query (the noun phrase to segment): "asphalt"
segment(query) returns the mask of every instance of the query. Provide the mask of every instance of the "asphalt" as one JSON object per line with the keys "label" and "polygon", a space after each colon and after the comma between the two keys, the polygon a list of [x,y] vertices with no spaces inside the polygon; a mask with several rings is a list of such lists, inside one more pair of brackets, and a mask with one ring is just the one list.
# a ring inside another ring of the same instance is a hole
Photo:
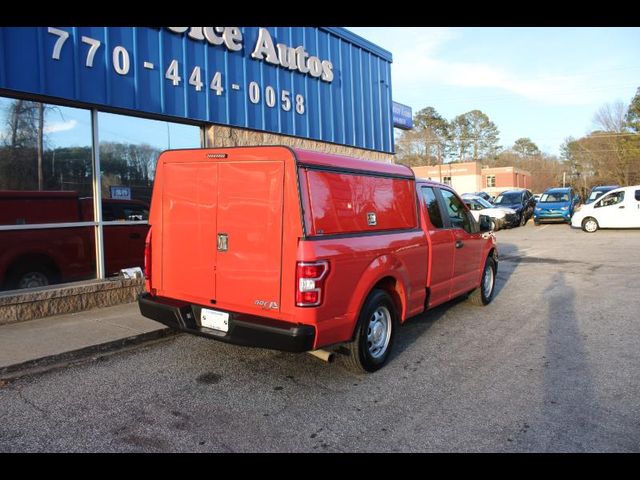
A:
{"label": "asphalt", "polygon": [[163,325],[141,316],[136,302],[101,308],[70,314],[60,315],[0,326],[0,380],[7,380],[66,366],[137,346],[142,343],[165,338],[175,334]]}

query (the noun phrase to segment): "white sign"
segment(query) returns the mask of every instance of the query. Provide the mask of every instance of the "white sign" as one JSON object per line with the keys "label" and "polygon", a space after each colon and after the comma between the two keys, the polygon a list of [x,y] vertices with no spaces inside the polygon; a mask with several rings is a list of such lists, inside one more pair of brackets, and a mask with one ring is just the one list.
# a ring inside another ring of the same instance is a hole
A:
{"label": "white sign", "polygon": [[[282,43],[275,44],[267,28],[260,28],[256,44],[251,55],[252,59],[261,60],[277,66],[309,75],[330,83],[334,78],[332,61],[323,60],[306,52],[304,46],[292,47]],[[223,45],[229,50],[238,51],[242,49],[243,36],[241,30],[237,27],[165,27],[172,32],[179,34],[187,33],[188,37],[195,40],[206,42],[214,46]]]}

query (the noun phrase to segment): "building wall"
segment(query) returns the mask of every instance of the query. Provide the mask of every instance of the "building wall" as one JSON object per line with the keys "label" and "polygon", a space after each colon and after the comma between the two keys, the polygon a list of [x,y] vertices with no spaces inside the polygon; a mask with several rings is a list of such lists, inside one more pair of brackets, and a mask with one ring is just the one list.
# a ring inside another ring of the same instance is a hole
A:
{"label": "building wall", "polygon": [[361,159],[384,162],[393,163],[393,155],[385,153],[351,147],[343,145],[334,144],[307,139],[271,133],[217,125],[211,125],[206,128],[207,147],[214,148],[240,146],[267,145],[282,145],[301,148],[333,154],[344,155]]}
{"label": "building wall", "polygon": [[481,182],[481,164],[478,162],[467,162],[465,163],[457,163],[432,166],[426,166],[412,167],[416,177],[424,178],[445,183],[449,183],[446,177],[451,178],[450,185],[459,193],[475,192],[481,189],[480,180]]}
{"label": "building wall", "polygon": [[[496,194],[506,190],[520,188],[530,188],[531,182],[531,175],[529,172],[513,167],[496,167],[494,168],[483,168],[482,171],[481,190],[491,194]],[[487,187],[487,177],[495,175],[495,187]]]}
{"label": "building wall", "polygon": [[[512,167],[481,168],[481,162],[468,162],[464,163],[453,163],[440,165],[412,167],[416,176],[423,178],[450,184],[459,194],[465,193],[483,191],[495,196],[502,191],[519,188],[530,188],[531,182],[531,174],[526,171]],[[487,187],[487,176],[495,176],[495,187]],[[450,177],[451,181],[446,181],[446,177]]]}

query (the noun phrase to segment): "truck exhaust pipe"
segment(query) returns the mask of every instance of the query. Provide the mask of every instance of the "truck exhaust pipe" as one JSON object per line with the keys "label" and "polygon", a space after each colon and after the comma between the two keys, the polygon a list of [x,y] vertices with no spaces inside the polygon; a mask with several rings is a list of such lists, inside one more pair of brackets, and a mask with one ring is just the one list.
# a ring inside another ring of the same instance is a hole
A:
{"label": "truck exhaust pipe", "polygon": [[332,363],[335,359],[335,354],[336,353],[325,350],[319,349],[318,350],[308,351],[307,353],[320,359],[328,363]]}

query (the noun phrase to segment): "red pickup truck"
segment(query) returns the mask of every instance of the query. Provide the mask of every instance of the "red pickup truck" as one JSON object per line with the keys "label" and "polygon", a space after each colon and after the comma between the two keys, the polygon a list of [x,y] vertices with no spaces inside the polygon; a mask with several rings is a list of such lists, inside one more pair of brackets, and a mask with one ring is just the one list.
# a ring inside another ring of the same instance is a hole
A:
{"label": "red pickup truck", "polygon": [[[0,290],[41,287],[62,282],[79,281],[96,277],[95,226],[75,226],[57,227],[53,225],[77,222],[94,222],[93,199],[89,197],[80,197],[77,191],[0,191],[0,226],[20,226],[20,230],[0,230]],[[144,242],[149,226],[141,224],[110,224],[103,227],[103,241],[105,253],[105,267],[107,275],[117,274],[121,269],[143,265],[144,253]],[[137,200],[102,199],[103,221],[148,220],[148,204]],[[48,224],[48,228],[37,228],[37,224]]]}
{"label": "red pickup truck", "polygon": [[447,185],[417,179],[408,167],[282,147],[281,146],[166,151],[159,157],[151,203],[145,254],[146,290],[139,298],[140,313],[175,329],[231,343],[300,352],[341,345],[350,366],[359,371],[375,371],[387,362],[397,328],[408,318],[460,295],[469,294],[474,303],[485,306],[492,298],[498,263],[495,239],[486,222],[481,228],[457,194]]}

